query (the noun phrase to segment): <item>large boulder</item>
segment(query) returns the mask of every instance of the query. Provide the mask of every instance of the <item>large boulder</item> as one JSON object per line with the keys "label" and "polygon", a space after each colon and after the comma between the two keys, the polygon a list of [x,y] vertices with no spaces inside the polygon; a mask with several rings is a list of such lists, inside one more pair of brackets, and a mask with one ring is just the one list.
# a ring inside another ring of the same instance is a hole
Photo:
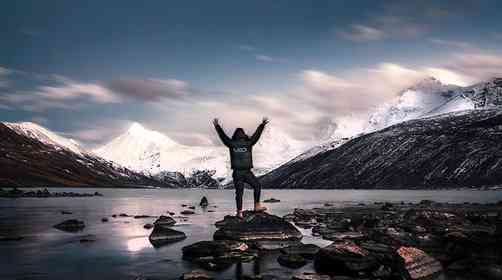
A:
{"label": "large boulder", "polygon": [[430,256],[423,251],[414,247],[400,247],[397,251],[399,268],[403,273],[407,279],[414,280],[423,280],[442,279],[443,275],[442,274],[443,269],[441,263]]}
{"label": "large boulder", "polygon": [[149,237],[150,242],[154,247],[158,247],[175,242],[185,239],[186,237],[185,233],[175,230],[171,229],[171,228],[159,225],[155,225]]}
{"label": "large boulder", "polygon": [[235,240],[247,242],[272,241],[299,241],[302,237],[302,233],[290,223],[280,217],[263,212],[258,212],[244,211],[244,219],[240,219],[227,217],[222,221],[216,223],[219,228],[214,234],[214,240]]}
{"label": "large boulder", "polygon": [[53,227],[62,231],[71,232],[77,232],[82,230],[86,227],[85,226],[84,222],[79,220],[74,219],[71,219],[64,221],[56,225]]}
{"label": "large boulder", "polygon": [[360,247],[351,241],[345,240],[347,241],[335,242],[328,246],[320,249],[315,258],[314,263],[315,268],[320,272],[332,275],[341,275],[356,276],[370,272],[378,267],[378,264],[375,257],[367,250]]}

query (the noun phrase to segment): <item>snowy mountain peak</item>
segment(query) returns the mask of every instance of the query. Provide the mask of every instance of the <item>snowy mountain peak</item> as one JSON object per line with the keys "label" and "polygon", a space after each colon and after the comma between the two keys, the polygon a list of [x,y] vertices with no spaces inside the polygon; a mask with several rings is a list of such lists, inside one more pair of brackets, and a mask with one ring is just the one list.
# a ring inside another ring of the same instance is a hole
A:
{"label": "snowy mountain peak", "polygon": [[424,79],[420,81],[416,84],[412,86],[405,90],[404,91],[404,92],[409,91],[418,91],[424,93],[434,93],[446,91],[457,86],[443,84],[442,82],[434,77],[431,76]]}
{"label": "snowy mountain peak", "polygon": [[132,123],[127,131],[130,133],[135,134],[140,134],[145,132],[147,130],[139,123],[135,122],[133,123]]}
{"label": "snowy mountain peak", "polygon": [[61,148],[67,149],[73,152],[80,154],[86,153],[85,149],[83,149],[77,141],[63,137],[37,124],[32,122],[28,122],[10,123],[3,123],[17,133],[37,140],[42,142],[42,143]]}

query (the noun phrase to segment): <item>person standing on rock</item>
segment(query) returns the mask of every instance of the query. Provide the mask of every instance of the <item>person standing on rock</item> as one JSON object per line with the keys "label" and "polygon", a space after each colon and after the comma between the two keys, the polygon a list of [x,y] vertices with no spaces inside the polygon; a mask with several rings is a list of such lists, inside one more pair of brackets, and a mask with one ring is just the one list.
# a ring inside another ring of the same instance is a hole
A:
{"label": "person standing on rock", "polygon": [[242,128],[236,128],[231,139],[226,135],[219,123],[219,121],[216,117],[213,122],[215,128],[221,141],[229,148],[231,161],[232,174],[234,185],[236,192],[236,199],[237,217],[243,218],[242,209],[244,186],[245,182],[254,188],[254,211],[265,211],[267,207],[263,207],[260,202],[261,185],[256,177],[251,170],[253,168],[252,157],[252,148],[258,141],[265,127],[269,122],[267,118],[264,118],[262,122],[251,137],[248,136]]}

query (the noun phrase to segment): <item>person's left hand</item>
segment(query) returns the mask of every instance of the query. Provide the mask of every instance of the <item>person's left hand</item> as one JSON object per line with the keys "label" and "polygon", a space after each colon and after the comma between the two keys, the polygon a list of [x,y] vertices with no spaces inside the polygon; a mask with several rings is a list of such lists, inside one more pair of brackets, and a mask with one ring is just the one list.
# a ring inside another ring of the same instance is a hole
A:
{"label": "person's left hand", "polygon": [[266,117],[264,117],[262,121],[263,126],[264,125],[267,125],[269,123],[269,119]]}
{"label": "person's left hand", "polygon": [[213,124],[214,126],[218,126],[219,124],[219,119],[218,118],[214,118],[213,120]]}

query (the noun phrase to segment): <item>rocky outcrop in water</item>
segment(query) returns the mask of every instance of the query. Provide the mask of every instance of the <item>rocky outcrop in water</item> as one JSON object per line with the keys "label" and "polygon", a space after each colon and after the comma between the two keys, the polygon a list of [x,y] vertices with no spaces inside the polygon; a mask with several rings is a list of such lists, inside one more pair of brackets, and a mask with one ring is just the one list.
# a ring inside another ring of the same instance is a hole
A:
{"label": "rocky outcrop in water", "polygon": [[320,153],[310,158],[286,164],[261,177],[261,181],[265,187],[273,188],[443,188],[498,186],[502,183],[502,110],[471,110],[404,122],[379,131],[355,138],[335,149]]}
{"label": "rocky outcrop in water", "polygon": [[283,218],[263,212],[257,212],[245,211],[243,215],[244,219],[240,219],[233,216],[226,216],[223,220],[216,223],[216,226],[220,228],[215,232],[213,236],[215,240],[237,240],[252,243],[259,247],[262,245],[267,246],[266,244],[275,244],[281,247],[289,246],[301,240],[302,236],[301,232]]}
{"label": "rocky outcrop in water", "polygon": [[85,227],[85,225],[83,221],[78,220],[74,219],[70,219],[62,222],[56,225],[53,227],[62,231],[71,232],[77,232],[83,230]]}

